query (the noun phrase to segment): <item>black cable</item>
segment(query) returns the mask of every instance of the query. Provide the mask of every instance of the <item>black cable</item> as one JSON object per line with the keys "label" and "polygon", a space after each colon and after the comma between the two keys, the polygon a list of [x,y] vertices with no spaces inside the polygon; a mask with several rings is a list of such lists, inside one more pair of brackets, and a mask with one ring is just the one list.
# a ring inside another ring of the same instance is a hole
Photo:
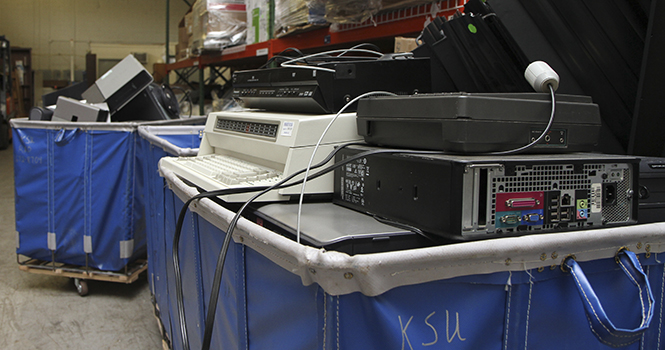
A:
{"label": "black cable", "polygon": [[181,212],[176,225],[176,234],[174,234],[173,247],[173,254],[174,274],[176,285],[176,292],[177,308],[180,326],[181,337],[182,345],[184,350],[189,350],[189,343],[184,308],[184,304],[182,288],[182,282],[180,274],[180,270],[178,253],[179,249],[178,250],[180,236],[179,229],[183,224],[186,211],[181,211]]}
{"label": "black cable", "polygon": [[431,239],[430,237],[426,235],[423,231],[416,227],[390,219],[386,218],[376,215],[372,215],[373,219],[383,224],[384,224],[396,227],[401,229],[405,229],[413,232],[426,238]]}
{"label": "black cable", "polygon": [[[291,175],[274,185],[269,187],[254,187],[236,188],[205,192],[192,197],[185,202],[178,217],[174,234],[173,243],[172,259],[174,266],[174,271],[178,317],[180,322],[181,336],[184,349],[189,349],[189,343],[188,339],[182,287],[182,281],[180,273],[179,258],[179,242],[188,207],[194,200],[231,194],[259,191],[264,191],[259,194],[267,192],[283,184],[304,171],[304,170]],[[208,308],[212,310],[212,319],[210,323],[214,322],[214,312],[217,302],[216,297],[219,293],[219,286],[221,286],[221,272],[229,243],[225,243],[232,235],[233,230],[226,230],[230,232],[226,237],[219,257],[217,266],[220,266],[219,260],[222,259],[221,268],[216,268],[214,281],[217,281],[217,274],[219,269],[220,281],[217,285],[213,283],[213,288],[217,289],[211,296],[211,303]],[[332,152],[323,162],[316,165],[316,167],[326,164],[342,147],[339,147]],[[208,337],[207,344],[204,348],[209,348],[210,339]],[[209,323],[207,319],[211,317],[209,312],[205,324]],[[240,211],[244,210],[245,204]],[[209,307],[214,304],[214,308]],[[249,200],[246,204],[250,204]],[[224,252],[223,257],[221,252]],[[229,228],[236,226],[234,225]]]}
{"label": "black cable", "polygon": [[267,67],[279,58],[283,58],[284,59],[288,58],[290,59],[294,57],[288,56],[283,55],[291,50],[299,55],[296,57],[300,57],[304,56],[304,55],[299,49],[291,47],[290,47],[283,50],[279,53],[270,58],[267,62],[258,68],[259,69],[263,69]]}
{"label": "black cable", "polygon": [[241,216],[240,213],[255,199],[273,189],[271,187],[260,192],[244,203],[242,207],[238,211],[230,223],[219,254],[213,279],[212,286],[205,323],[202,350],[208,350],[210,347],[212,334],[219,294],[221,287],[221,280],[226,257],[233,233],[233,232],[238,221]]}
{"label": "black cable", "polygon": [[289,47],[281,51],[278,55],[282,55],[290,51],[296,52],[300,57],[304,56],[304,54],[298,49],[293,47]]}
{"label": "black cable", "polygon": [[171,86],[172,89],[180,90],[183,94],[184,95],[182,99],[178,101],[179,105],[186,97],[188,104],[189,102],[189,114],[188,118],[191,118],[192,114],[193,106],[193,101],[189,92],[189,91],[179,86]]}
{"label": "black cable", "polygon": [[[236,225],[244,209],[256,199],[262,195],[274,189],[293,186],[301,183],[303,179],[287,184],[286,182],[305,171],[304,169],[293,174],[286,179],[277,184],[263,190],[245,202],[241,208],[237,211],[229,225],[225,239],[219,254],[211,291],[210,300],[208,304],[208,311],[205,324],[202,350],[209,350],[218,299],[219,291],[221,287],[221,278],[226,256],[232,235]],[[312,180],[324,175],[348,163],[372,154],[391,153],[442,154],[438,151],[421,151],[388,149],[373,149],[368,151],[362,152],[331,165],[311,175],[308,180]],[[337,152],[351,144],[346,144],[335,149],[321,162],[311,167],[314,169],[325,165]]]}
{"label": "black cable", "polygon": [[277,67],[278,66],[282,63],[276,61],[281,60],[284,62],[292,59],[295,57],[289,56],[279,55],[275,55],[269,59],[266,63],[258,68],[259,69],[265,69],[270,68],[272,67],[268,67],[273,63],[276,63]]}
{"label": "black cable", "polygon": [[[242,206],[237,212],[230,223],[219,254],[213,279],[204,328],[204,336],[202,346],[202,350],[208,350],[210,347],[213,328],[221,283],[222,274],[231,239],[237,223],[244,209],[258,197],[284,184],[306,170],[303,169],[291,175],[272,186],[266,188],[249,199]],[[323,161],[313,166],[314,169],[324,165],[333,158],[336,153],[344,147],[338,147],[331,152]],[[187,206],[182,209],[186,210]]]}
{"label": "black cable", "polygon": [[[175,269],[177,310],[182,334],[182,339],[185,349],[189,348],[182,290],[182,285],[179,262],[179,242],[184,222],[189,205],[194,201],[199,199],[234,194],[260,191],[239,209],[228,227],[226,236],[219,255],[214,277],[204,332],[203,349],[209,349],[221,281],[221,277],[225,259],[233,232],[240,217],[245,208],[258,197],[272,190],[298,185],[303,181],[299,180],[292,183],[286,183],[306,170],[303,169],[290,175],[281,181],[270,187],[251,187],[235,188],[204,192],[189,198],[184,204],[179,214],[174,235],[172,257]],[[345,164],[369,155],[383,153],[409,153],[432,154],[442,154],[437,151],[422,151],[387,149],[373,149],[352,156],[325,168],[311,175],[308,179],[312,180],[324,175]],[[359,145],[363,143],[349,143],[336,148],[322,161],[311,167],[311,169],[316,169],[326,164],[342,149],[351,145]]]}
{"label": "black cable", "polygon": [[376,215],[373,215],[373,218],[377,221],[384,224],[407,230],[411,231],[435,243],[439,243],[441,242],[440,238],[444,238],[454,242],[465,242],[466,240],[458,235],[450,234],[439,233],[438,236],[434,237],[430,234],[425,232],[418,228],[414,226],[404,223]]}

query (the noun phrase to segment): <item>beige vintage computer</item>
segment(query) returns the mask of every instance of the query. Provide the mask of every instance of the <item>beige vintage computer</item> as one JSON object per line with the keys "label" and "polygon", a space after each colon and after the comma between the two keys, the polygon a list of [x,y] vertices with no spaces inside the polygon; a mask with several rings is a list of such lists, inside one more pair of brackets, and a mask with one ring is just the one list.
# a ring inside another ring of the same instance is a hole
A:
{"label": "beige vintage computer", "polygon": [[[213,112],[208,117],[198,155],[194,157],[166,157],[161,160],[161,167],[170,170],[183,179],[206,191],[229,188],[270,186],[280,181],[285,177],[307,167],[314,149],[321,136],[336,115],[332,114],[321,115],[244,111],[240,112]],[[355,113],[343,113],[338,116],[327,131],[315,155],[313,164],[322,161],[338,145],[362,140],[357,131]],[[333,192],[333,175],[330,173],[306,183],[306,194],[327,194]],[[271,191],[261,197],[256,201],[277,201],[288,200],[290,195],[300,195],[301,185]],[[225,195],[220,198],[228,202],[243,202],[252,197],[254,193]]]}

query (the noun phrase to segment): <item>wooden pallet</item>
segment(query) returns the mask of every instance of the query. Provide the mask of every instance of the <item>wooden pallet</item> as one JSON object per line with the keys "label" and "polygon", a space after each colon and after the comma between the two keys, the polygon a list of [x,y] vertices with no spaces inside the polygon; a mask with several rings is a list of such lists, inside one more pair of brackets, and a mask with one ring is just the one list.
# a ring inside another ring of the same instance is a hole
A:
{"label": "wooden pallet", "polygon": [[79,266],[61,263],[56,263],[34,259],[30,259],[23,262],[19,262],[19,269],[30,273],[59,276],[85,280],[95,280],[130,284],[137,280],[141,272],[147,270],[147,260],[141,259],[127,265],[123,271],[104,271],[92,268],[87,268]]}
{"label": "wooden pallet", "polygon": [[172,350],[170,344],[169,336],[165,329],[164,325],[160,317],[161,311],[157,303],[153,302],[153,304],[155,311],[153,316],[154,316],[158,324],[159,329],[161,337],[162,337],[162,350]]}

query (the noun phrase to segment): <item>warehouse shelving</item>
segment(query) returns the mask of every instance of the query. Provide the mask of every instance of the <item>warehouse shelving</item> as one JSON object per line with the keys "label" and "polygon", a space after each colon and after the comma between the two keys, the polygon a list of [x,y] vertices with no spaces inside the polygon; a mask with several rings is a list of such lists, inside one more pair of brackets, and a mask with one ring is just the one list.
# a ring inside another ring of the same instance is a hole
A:
{"label": "warehouse shelving", "polygon": [[[465,0],[445,0],[381,13],[361,23],[341,24],[314,29],[309,31],[285,36],[254,44],[233,46],[216,53],[209,53],[196,57],[186,59],[166,65],[167,72],[174,71],[182,78],[186,78],[198,72],[200,81],[204,81],[204,72],[206,68],[210,69],[209,82],[223,75],[226,70],[238,67],[256,68],[275,55],[290,47],[297,48],[302,51],[323,51],[331,48],[342,47],[349,47],[356,43],[367,42],[372,42],[389,39],[399,36],[417,36],[432,18],[441,16],[448,17],[464,7]],[[203,115],[203,99],[199,99],[199,112]],[[202,97],[204,84],[199,84],[199,93]]]}
{"label": "warehouse shelving", "polygon": [[[14,80],[14,88],[16,89],[14,92],[16,99],[15,106],[17,114],[16,117],[27,117],[31,108],[34,104],[34,93],[32,63],[32,52],[31,48],[15,47],[11,47],[11,57],[12,67],[15,71]],[[18,65],[23,68],[21,70],[17,69]],[[20,65],[16,64],[20,62]]]}
{"label": "warehouse shelving", "polygon": [[9,134],[9,126],[8,121],[10,117],[11,109],[11,102],[10,104],[12,83],[11,70],[12,65],[11,60],[10,42],[4,36],[0,36],[0,150],[5,149],[9,146],[10,135]]}

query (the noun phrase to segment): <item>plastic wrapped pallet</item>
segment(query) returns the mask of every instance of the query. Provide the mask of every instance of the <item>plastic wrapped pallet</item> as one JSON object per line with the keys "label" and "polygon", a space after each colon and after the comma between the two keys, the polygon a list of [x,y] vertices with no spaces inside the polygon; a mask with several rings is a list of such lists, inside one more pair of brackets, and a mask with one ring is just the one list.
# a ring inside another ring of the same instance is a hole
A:
{"label": "plastic wrapped pallet", "polygon": [[146,202],[142,192],[136,190],[137,156],[137,127],[141,125],[202,124],[204,117],[169,121],[112,123],[90,123],[35,121],[12,119],[14,144],[15,198],[15,214],[17,237],[17,254],[40,260],[94,268],[105,271],[118,271],[130,263],[146,254]]}
{"label": "plastic wrapped pallet", "polygon": [[311,4],[309,6],[325,8],[325,17],[328,22],[340,24],[347,23],[361,23],[369,19],[373,15],[379,12],[382,8],[382,0],[310,0]]}
{"label": "plastic wrapped pallet", "polygon": [[390,0],[386,1],[378,0],[309,0],[308,7],[313,8],[323,8],[325,13],[324,16],[327,22],[335,24],[358,23],[362,23],[382,11],[393,10],[421,5],[432,2],[424,0]]}
{"label": "plastic wrapped pallet", "polygon": [[272,27],[272,20],[270,6],[271,8],[271,0],[246,0],[246,14],[247,30],[246,43],[249,44],[257,43],[266,41],[271,38]]}
{"label": "plastic wrapped pallet", "polygon": [[274,36],[279,37],[298,32],[323,26],[328,24],[325,18],[325,8],[324,3],[318,1],[314,2],[306,0],[275,0],[275,13]]}
{"label": "plastic wrapped pallet", "polygon": [[[395,14],[395,19],[404,14],[414,13],[405,9],[431,4],[431,6],[428,11],[434,18],[440,10],[462,8],[466,0],[450,0],[434,2],[427,0],[309,0],[309,7],[321,7],[325,9],[325,19],[334,25],[330,28],[336,31],[339,25],[346,24],[362,23],[372,18],[373,16],[394,11],[404,10],[408,12]],[[423,8],[413,10],[417,13],[421,13]]]}
{"label": "plastic wrapped pallet", "polygon": [[[382,253],[350,255],[302,245],[241,218],[234,233],[222,278],[220,303],[217,308],[211,348],[269,348],[318,349],[411,349],[427,347],[465,349],[607,349],[608,345],[622,349],[658,349],[665,339],[662,319],[665,273],[662,254],[665,250],[665,223],[523,236]],[[186,322],[191,348],[201,347],[204,321],[217,256],[234,213],[210,200],[203,199],[191,205],[183,229],[179,255],[186,266],[182,266]],[[172,239],[175,217],[186,199],[199,193],[172,173],[159,167],[169,186],[164,196],[174,211],[167,223],[166,240]],[[180,329],[175,323],[172,328],[172,348],[181,350]],[[178,313],[171,305],[172,320]]]}
{"label": "plastic wrapped pallet", "polygon": [[193,19],[192,31],[191,52],[195,55],[199,55],[205,51],[220,51],[226,47],[241,44],[245,42],[246,32],[246,7],[244,1],[234,0],[197,0],[192,7]]}
{"label": "plastic wrapped pallet", "polygon": [[437,2],[433,2],[428,0],[382,0],[382,6],[381,11],[392,11],[400,9],[404,9],[418,6],[431,3],[433,7],[431,11],[436,15],[436,11],[438,11],[442,8],[450,8],[454,7],[457,2],[460,9],[467,0],[449,0]]}

